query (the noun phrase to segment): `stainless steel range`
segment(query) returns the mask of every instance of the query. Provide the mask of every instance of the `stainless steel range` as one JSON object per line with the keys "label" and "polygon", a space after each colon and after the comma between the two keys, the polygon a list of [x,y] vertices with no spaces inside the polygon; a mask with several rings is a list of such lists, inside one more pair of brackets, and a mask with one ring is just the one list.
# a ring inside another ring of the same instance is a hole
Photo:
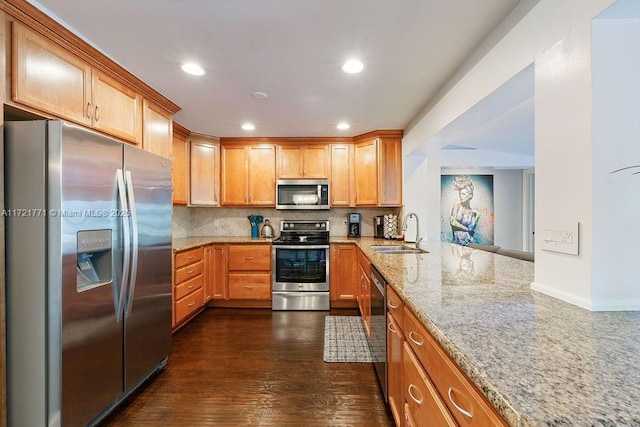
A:
{"label": "stainless steel range", "polygon": [[302,220],[282,220],[280,224],[280,237],[273,241],[272,254],[273,269],[272,296],[272,310],[329,310],[330,306],[329,287],[329,220],[306,221]]}

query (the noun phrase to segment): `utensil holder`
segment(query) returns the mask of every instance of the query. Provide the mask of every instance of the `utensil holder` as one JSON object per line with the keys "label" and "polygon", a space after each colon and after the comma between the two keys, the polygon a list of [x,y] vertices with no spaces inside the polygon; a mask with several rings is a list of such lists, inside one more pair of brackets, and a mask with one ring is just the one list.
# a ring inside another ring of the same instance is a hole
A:
{"label": "utensil holder", "polygon": [[251,227],[251,238],[257,238],[258,236],[258,226],[257,224],[255,225],[252,224]]}

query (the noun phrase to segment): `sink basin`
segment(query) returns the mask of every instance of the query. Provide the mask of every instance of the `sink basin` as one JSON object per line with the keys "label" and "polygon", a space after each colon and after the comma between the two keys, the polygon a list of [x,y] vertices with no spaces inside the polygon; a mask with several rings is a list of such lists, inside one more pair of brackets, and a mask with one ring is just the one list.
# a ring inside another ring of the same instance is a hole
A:
{"label": "sink basin", "polygon": [[397,254],[418,253],[427,253],[427,251],[423,249],[402,245],[372,245],[371,248],[377,252],[381,254]]}

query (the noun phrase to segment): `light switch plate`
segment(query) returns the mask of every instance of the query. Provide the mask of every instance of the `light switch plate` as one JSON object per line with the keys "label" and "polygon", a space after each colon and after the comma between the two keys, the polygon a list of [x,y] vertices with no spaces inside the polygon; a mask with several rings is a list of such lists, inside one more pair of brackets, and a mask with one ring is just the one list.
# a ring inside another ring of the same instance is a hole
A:
{"label": "light switch plate", "polygon": [[542,235],[542,240],[540,244],[541,249],[556,252],[574,255],[578,255],[579,247],[579,223],[571,221],[558,221],[560,222],[547,223],[543,224]]}

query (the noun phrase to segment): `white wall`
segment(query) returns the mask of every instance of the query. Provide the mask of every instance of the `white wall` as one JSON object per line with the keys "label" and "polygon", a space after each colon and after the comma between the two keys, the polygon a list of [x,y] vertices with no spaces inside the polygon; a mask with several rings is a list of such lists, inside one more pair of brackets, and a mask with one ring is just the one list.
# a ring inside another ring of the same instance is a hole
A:
{"label": "white wall", "polygon": [[640,176],[633,174],[637,169],[611,174],[611,171],[631,165],[637,165],[640,161],[640,117],[640,19],[596,19],[593,25],[593,139],[594,161],[593,166],[594,184],[593,207],[593,304],[595,308],[603,307],[622,309],[640,307],[640,295],[638,291],[638,270],[637,265],[640,260],[640,228],[635,225],[640,209]]}
{"label": "white wall", "polygon": [[425,146],[429,138],[527,66],[534,63],[535,72],[536,229],[543,229],[545,223],[563,220],[580,222],[579,256],[567,255],[536,249],[535,278],[532,288],[586,308],[603,308],[592,300],[593,229],[592,164],[593,156],[591,123],[592,109],[591,40],[592,19],[614,0],[540,0],[517,22],[509,18],[495,31],[503,37],[491,37],[492,46],[481,45],[484,56],[471,56],[475,62],[464,66],[464,74],[454,76],[450,85],[427,109],[406,133],[403,142],[403,151],[412,165],[405,170],[405,194],[427,188],[428,195],[415,201],[405,197],[406,207],[426,217],[427,235],[431,238],[438,237],[439,219],[433,212],[439,212],[439,194],[436,187],[439,177],[438,148]]}

